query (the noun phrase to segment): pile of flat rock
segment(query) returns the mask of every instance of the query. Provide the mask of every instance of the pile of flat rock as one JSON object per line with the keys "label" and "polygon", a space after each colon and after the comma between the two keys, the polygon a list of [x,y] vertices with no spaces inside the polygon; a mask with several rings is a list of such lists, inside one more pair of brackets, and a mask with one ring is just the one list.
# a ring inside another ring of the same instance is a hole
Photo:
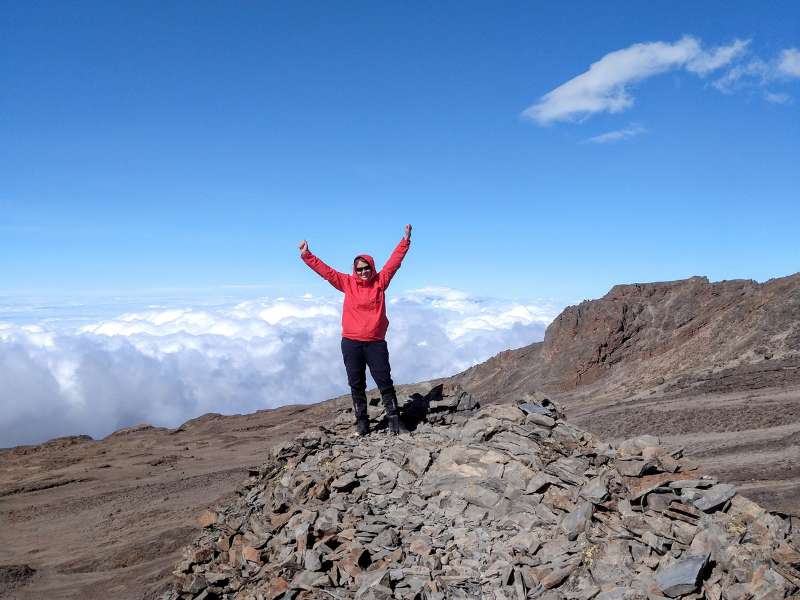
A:
{"label": "pile of flat rock", "polygon": [[436,388],[426,398],[416,394],[400,410],[409,432],[394,437],[381,431],[382,416],[377,407],[371,409],[376,432],[362,438],[353,435],[353,416],[344,411],[334,422],[273,448],[266,463],[241,484],[236,502],[200,516],[203,533],[177,566],[175,590],[164,598],[201,600],[225,598],[242,600],[444,598],[611,600],[647,598],[734,599],[791,597],[800,587],[800,558],[796,518],[771,514],[737,493],[734,487],[696,473],[679,452],[662,448],[654,436],[641,436],[614,447],[565,422],[557,407],[538,394],[516,404],[479,407],[465,391]]}

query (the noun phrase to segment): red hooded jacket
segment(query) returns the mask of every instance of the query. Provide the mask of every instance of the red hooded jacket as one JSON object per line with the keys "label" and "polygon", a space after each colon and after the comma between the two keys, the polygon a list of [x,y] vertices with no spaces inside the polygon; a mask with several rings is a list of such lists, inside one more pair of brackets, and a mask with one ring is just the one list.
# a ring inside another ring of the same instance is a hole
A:
{"label": "red hooded jacket", "polygon": [[[374,260],[370,255],[359,254],[353,262],[353,273],[349,275],[334,270],[309,251],[302,255],[303,261],[317,273],[337,289],[345,294],[342,315],[342,337],[362,341],[378,341],[384,339],[389,323],[386,313],[385,298],[385,291],[394,275],[401,265],[402,261],[410,246],[410,241],[404,238],[399,243],[380,272],[376,272]],[[373,276],[365,282],[355,274],[355,262],[359,257],[369,263]]]}

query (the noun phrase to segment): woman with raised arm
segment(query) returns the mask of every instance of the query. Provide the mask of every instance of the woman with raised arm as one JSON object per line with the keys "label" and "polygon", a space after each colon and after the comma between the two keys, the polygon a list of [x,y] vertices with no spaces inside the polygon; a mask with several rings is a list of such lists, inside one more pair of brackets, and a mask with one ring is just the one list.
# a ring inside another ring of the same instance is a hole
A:
{"label": "woman with raised arm", "polygon": [[360,254],[354,258],[352,275],[335,271],[310,252],[306,239],[299,244],[301,258],[306,264],[338,290],[344,293],[341,348],[352,397],[358,433],[363,436],[369,433],[366,390],[366,366],[380,391],[387,418],[389,430],[398,435],[400,428],[396,394],[391,377],[388,351],[385,336],[389,323],[386,314],[385,292],[409,248],[412,227],[408,223],[403,237],[382,269],[376,273],[374,261],[370,255]]}

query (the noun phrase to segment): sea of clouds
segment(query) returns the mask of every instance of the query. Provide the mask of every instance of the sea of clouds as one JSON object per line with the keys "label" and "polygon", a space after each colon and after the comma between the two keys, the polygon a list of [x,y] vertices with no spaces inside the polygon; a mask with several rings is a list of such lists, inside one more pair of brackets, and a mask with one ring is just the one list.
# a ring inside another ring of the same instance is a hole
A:
{"label": "sea of clouds", "polygon": [[[171,427],[208,412],[228,414],[245,413],[287,404],[316,402],[349,392],[339,349],[341,298],[308,296],[261,298],[212,305],[154,306],[115,312],[113,303],[103,306],[103,316],[92,318],[92,306],[32,318],[32,309],[0,302],[0,448],[39,442],[58,436],[84,434],[98,438],[124,427],[142,423]],[[391,299],[388,310],[391,323],[388,338],[394,383],[410,383],[457,373],[502,351],[539,341],[559,308],[551,304],[480,298],[453,289],[426,288],[397,294]]]}

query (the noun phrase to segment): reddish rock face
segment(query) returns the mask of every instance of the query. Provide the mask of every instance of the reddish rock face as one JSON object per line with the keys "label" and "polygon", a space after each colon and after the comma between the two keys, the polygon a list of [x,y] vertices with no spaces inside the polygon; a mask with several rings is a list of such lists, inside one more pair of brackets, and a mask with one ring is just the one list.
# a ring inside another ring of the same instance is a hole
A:
{"label": "reddish rock face", "polygon": [[661,376],[673,377],[677,373],[712,367],[734,366],[741,361],[751,362],[766,359],[780,359],[800,350],[800,274],[759,284],[748,279],[711,283],[703,276],[675,282],[618,285],[602,298],[566,308],[548,328],[541,352],[543,379],[551,386],[567,389],[594,382],[610,374],[616,365],[623,365],[628,377],[647,372],[653,384]]}
{"label": "reddish rock face", "polygon": [[660,386],[703,382],[705,387],[726,386],[722,372],[772,361],[772,366],[784,360],[796,363],[800,357],[800,273],[761,284],[751,280],[736,280],[711,283],[703,276],[679,281],[615,286],[602,298],[566,308],[548,327],[544,341],[521,349],[505,352],[453,378],[478,396],[503,401],[532,389],[539,389],[558,394],[589,386],[602,395],[636,387],[637,391]]}

